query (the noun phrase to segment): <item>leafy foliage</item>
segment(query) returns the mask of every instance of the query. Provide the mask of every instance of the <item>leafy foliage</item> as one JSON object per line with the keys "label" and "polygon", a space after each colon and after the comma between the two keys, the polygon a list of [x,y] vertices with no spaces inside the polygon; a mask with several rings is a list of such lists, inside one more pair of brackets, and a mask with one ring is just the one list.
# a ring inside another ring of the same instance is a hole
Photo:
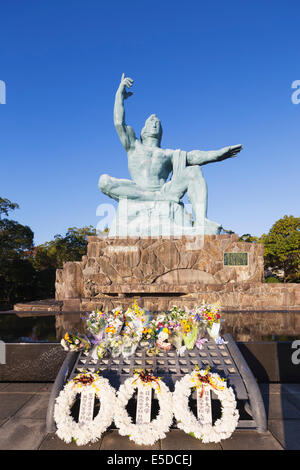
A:
{"label": "leafy foliage", "polygon": [[239,241],[258,243],[264,243],[264,260],[265,268],[271,270],[275,275],[275,276],[269,276],[266,280],[266,282],[280,282],[278,278],[276,279],[276,273],[280,271],[283,275],[283,282],[300,282],[300,218],[285,215],[285,216],[274,223],[268,234],[264,234],[260,237],[253,236],[250,234],[245,234],[240,237]]}
{"label": "leafy foliage", "polygon": [[[96,230],[92,226],[80,228],[73,227],[68,229],[66,235],[56,235],[53,240],[34,248],[33,243],[34,234],[28,226],[24,226],[13,220],[0,218],[0,309],[10,309],[16,302],[51,298],[55,297],[55,279],[56,269],[62,267],[65,261],[80,261],[87,250],[87,239],[89,235],[96,235]],[[18,208],[18,204],[12,202],[7,199],[0,198],[0,216]]]}
{"label": "leafy foliage", "polygon": [[259,237],[253,236],[250,234],[243,234],[243,235],[239,237],[239,241],[244,242],[259,243],[263,242],[262,241]]}
{"label": "leafy foliage", "polygon": [[265,281],[267,283],[279,283],[281,282],[279,278],[273,275],[271,275],[267,277],[266,276]]}
{"label": "leafy foliage", "polygon": [[0,222],[0,260],[3,255],[7,259],[17,258],[26,258],[32,254],[33,246],[33,241],[34,235],[32,231],[28,226],[24,226],[15,221],[6,219],[2,219]]}
{"label": "leafy foliage", "polygon": [[265,264],[265,267],[283,271],[283,276],[284,282],[300,282],[300,218],[285,215],[284,217],[275,222],[268,234],[263,236]]}
{"label": "leafy foliage", "polygon": [[[7,308],[17,301],[31,298],[35,271],[30,261],[30,256],[32,256],[34,234],[28,226],[24,226],[15,221],[6,219],[0,219],[0,307]],[[0,197],[0,212],[7,214],[9,210],[12,210],[18,207],[18,205]]]}
{"label": "leafy foliage", "polygon": [[80,228],[75,227],[69,228],[65,236],[59,235],[55,235],[54,240],[38,246],[35,253],[34,264],[35,268],[40,270],[47,268],[51,268],[55,269],[63,267],[63,263],[67,261],[80,261],[83,255],[85,255],[87,250],[87,240],[89,235],[96,235],[96,229],[91,226]]}
{"label": "leafy foliage", "polygon": [[9,212],[17,208],[19,208],[19,206],[17,203],[13,203],[9,200],[5,198],[1,198],[0,196],[0,220],[3,213],[4,214],[5,214],[7,217]]}
{"label": "leafy foliage", "polygon": [[56,269],[63,267],[63,263],[67,261],[80,261],[83,255],[85,255],[87,251],[87,240],[89,235],[96,235],[96,230],[91,226],[80,228],[73,227],[68,229],[67,233],[64,236],[60,235],[56,235],[53,240],[50,241],[36,247],[35,251],[35,255],[32,262],[37,274],[35,287],[36,291],[36,299],[51,298],[55,298],[55,285]]}

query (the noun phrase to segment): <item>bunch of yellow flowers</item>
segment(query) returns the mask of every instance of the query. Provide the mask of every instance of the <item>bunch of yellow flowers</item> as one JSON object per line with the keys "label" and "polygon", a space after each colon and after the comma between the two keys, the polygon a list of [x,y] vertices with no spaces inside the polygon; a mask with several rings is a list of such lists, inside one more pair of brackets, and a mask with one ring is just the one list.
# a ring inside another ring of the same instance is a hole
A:
{"label": "bunch of yellow flowers", "polygon": [[192,325],[190,321],[188,321],[185,319],[184,318],[181,322],[181,327],[183,331],[184,334],[188,334],[191,330]]}

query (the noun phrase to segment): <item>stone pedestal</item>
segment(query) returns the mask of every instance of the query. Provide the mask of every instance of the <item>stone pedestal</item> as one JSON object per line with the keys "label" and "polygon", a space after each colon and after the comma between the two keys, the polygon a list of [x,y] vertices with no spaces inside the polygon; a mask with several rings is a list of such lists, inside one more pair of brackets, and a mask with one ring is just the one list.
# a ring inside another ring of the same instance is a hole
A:
{"label": "stone pedestal", "polygon": [[267,284],[263,283],[264,266],[263,261],[263,245],[238,241],[238,235],[204,235],[206,236],[160,237],[100,238],[96,236],[89,237],[87,255],[83,257],[81,262],[67,262],[63,269],[57,271],[56,288],[56,300],[63,301],[63,310],[91,310],[96,307],[110,309],[121,305],[125,308],[131,304],[135,297],[139,303],[154,311],[167,310],[174,305],[194,307],[203,301],[210,302],[220,301],[222,306],[228,308],[287,308],[300,304],[299,285]]}
{"label": "stone pedestal", "polygon": [[183,203],[178,203],[171,201],[138,201],[127,199],[120,199],[116,213],[110,228],[110,237],[157,237],[161,236],[166,237],[180,237],[186,235],[191,236],[209,234],[219,234],[222,228],[220,224],[204,218],[202,226],[193,226],[191,215],[186,212]]}
{"label": "stone pedestal", "polygon": [[[239,310],[252,312],[266,310],[273,319],[276,311],[286,312],[290,312],[300,310],[300,284],[267,284],[263,282],[264,269],[263,260],[263,244],[239,242],[237,235],[189,236],[164,238],[160,237],[100,238],[95,236],[89,237],[87,255],[82,257],[82,261],[65,263],[63,269],[57,270],[56,281],[56,300],[42,301],[15,305],[14,310],[32,315],[32,312],[51,312],[58,311],[63,313],[91,311],[96,308],[109,310],[122,305],[125,310],[136,299],[140,306],[144,306],[153,312],[168,310],[175,306],[193,308],[204,301],[210,303],[219,301],[228,314],[234,312],[231,319],[232,329],[237,322]],[[299,327],[298,322],[295,326],[295,332]]]}

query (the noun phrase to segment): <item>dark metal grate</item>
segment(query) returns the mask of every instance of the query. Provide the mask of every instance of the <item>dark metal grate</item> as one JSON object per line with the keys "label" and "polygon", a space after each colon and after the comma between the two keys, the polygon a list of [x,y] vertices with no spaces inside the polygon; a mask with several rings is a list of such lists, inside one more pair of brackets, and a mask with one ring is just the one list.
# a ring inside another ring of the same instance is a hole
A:
{"label": "dark metal grate", "polygon": [[121,356],[117,358],[108,357],[94,361],[91,357],[91,353],[81,353],[78,358],[73,368],[70,379],[79,373],[85,370],[89,372],[98,372],[105,377],[109,379],[111,384],[117,389],[128,377],[132,376],[135,369],[147,369],[152,371],[154,375],[161,377],[169,387],[171,391],[174,391],[175,382],[193,371],[196,364],[200,368],[206,368],[209,364],[211,372],[216,372],[222,377],[226,378],[228,383],[234,390],[238,401],[244,401],[248,400],[248,396],[245,386],[226,344],[222,345],[217,345],[212,341],[206,343],[200,351],[196,348],[190,351],[186,350],[183,356],[177,356],[176,350],[164,351],[160,352],[158,356],[148,357],[145,350],[141,348],[137,349],[134,355],[126,359]]}

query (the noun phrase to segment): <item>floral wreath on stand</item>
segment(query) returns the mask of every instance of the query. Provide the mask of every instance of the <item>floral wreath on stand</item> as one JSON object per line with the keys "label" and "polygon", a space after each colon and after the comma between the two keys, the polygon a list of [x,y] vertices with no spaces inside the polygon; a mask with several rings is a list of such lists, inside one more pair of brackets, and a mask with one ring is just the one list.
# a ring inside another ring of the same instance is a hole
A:
{"label": "floral wreath on stand", "polygon": [[[109,384],[108,380],[100,376],[96,373],[81,373],[66,384],[64,388],[60,393],[56,400],[54,411],[54,417],[57,427],[56,435],[67,443],[75,441],[78,446],[87,444],[89,442],[95,442],[100,438],[103,433],[113,421],[115,393],[115,390]],[[95,396],[99,399],[101,405],[99,412],[91,422],[85,423],[76,422],[71,415],[71,408],[75,401],[77,394],[84,390],[90,390],[95,392]]]}
{"label": "floral wreath on stand", "polygon": [[[178,427],[194,437],[200,439],[205,443],[214,442],[219,442],[230,437],[236,428],[239,420],[239,414],[236,405],[237,405],[234,393],[232,388],[227,386],[226,382],[216,373],[209,373],[209,366],[204,370],[200,370],[197,366],[194,371],[190,374],[185,375],[180,381],[176,382],[175,389],[173,393],[173,409]],[[202,397],[205,388],[214,391],[221,403],[222,409],[222,416],[214,424],[206,423],[201,423],[192,412],[189,407],[188,399],[192,388],[201,389],[200,396]]]}
{"label": "floral wreath on stand", "polygon": [[[126,379],[119,389],[116,400],[114,421],[119,431],[120,435],[127,436],[133,441],[139,445],[153,445],[159,439],[165,438],[167,432],[168,432],[173,421],[172,394],[164,382],[158,377],[156,377],[147,372],[141,371],[134,371],[134,376]],[[146,387],[151,390],[154,389],[158,398],[160,410],[158,416],[153,420],[148,423],[138,424],[134,424],[126,409],[126,405],[134,393],[135,389],[140,386]]]}

